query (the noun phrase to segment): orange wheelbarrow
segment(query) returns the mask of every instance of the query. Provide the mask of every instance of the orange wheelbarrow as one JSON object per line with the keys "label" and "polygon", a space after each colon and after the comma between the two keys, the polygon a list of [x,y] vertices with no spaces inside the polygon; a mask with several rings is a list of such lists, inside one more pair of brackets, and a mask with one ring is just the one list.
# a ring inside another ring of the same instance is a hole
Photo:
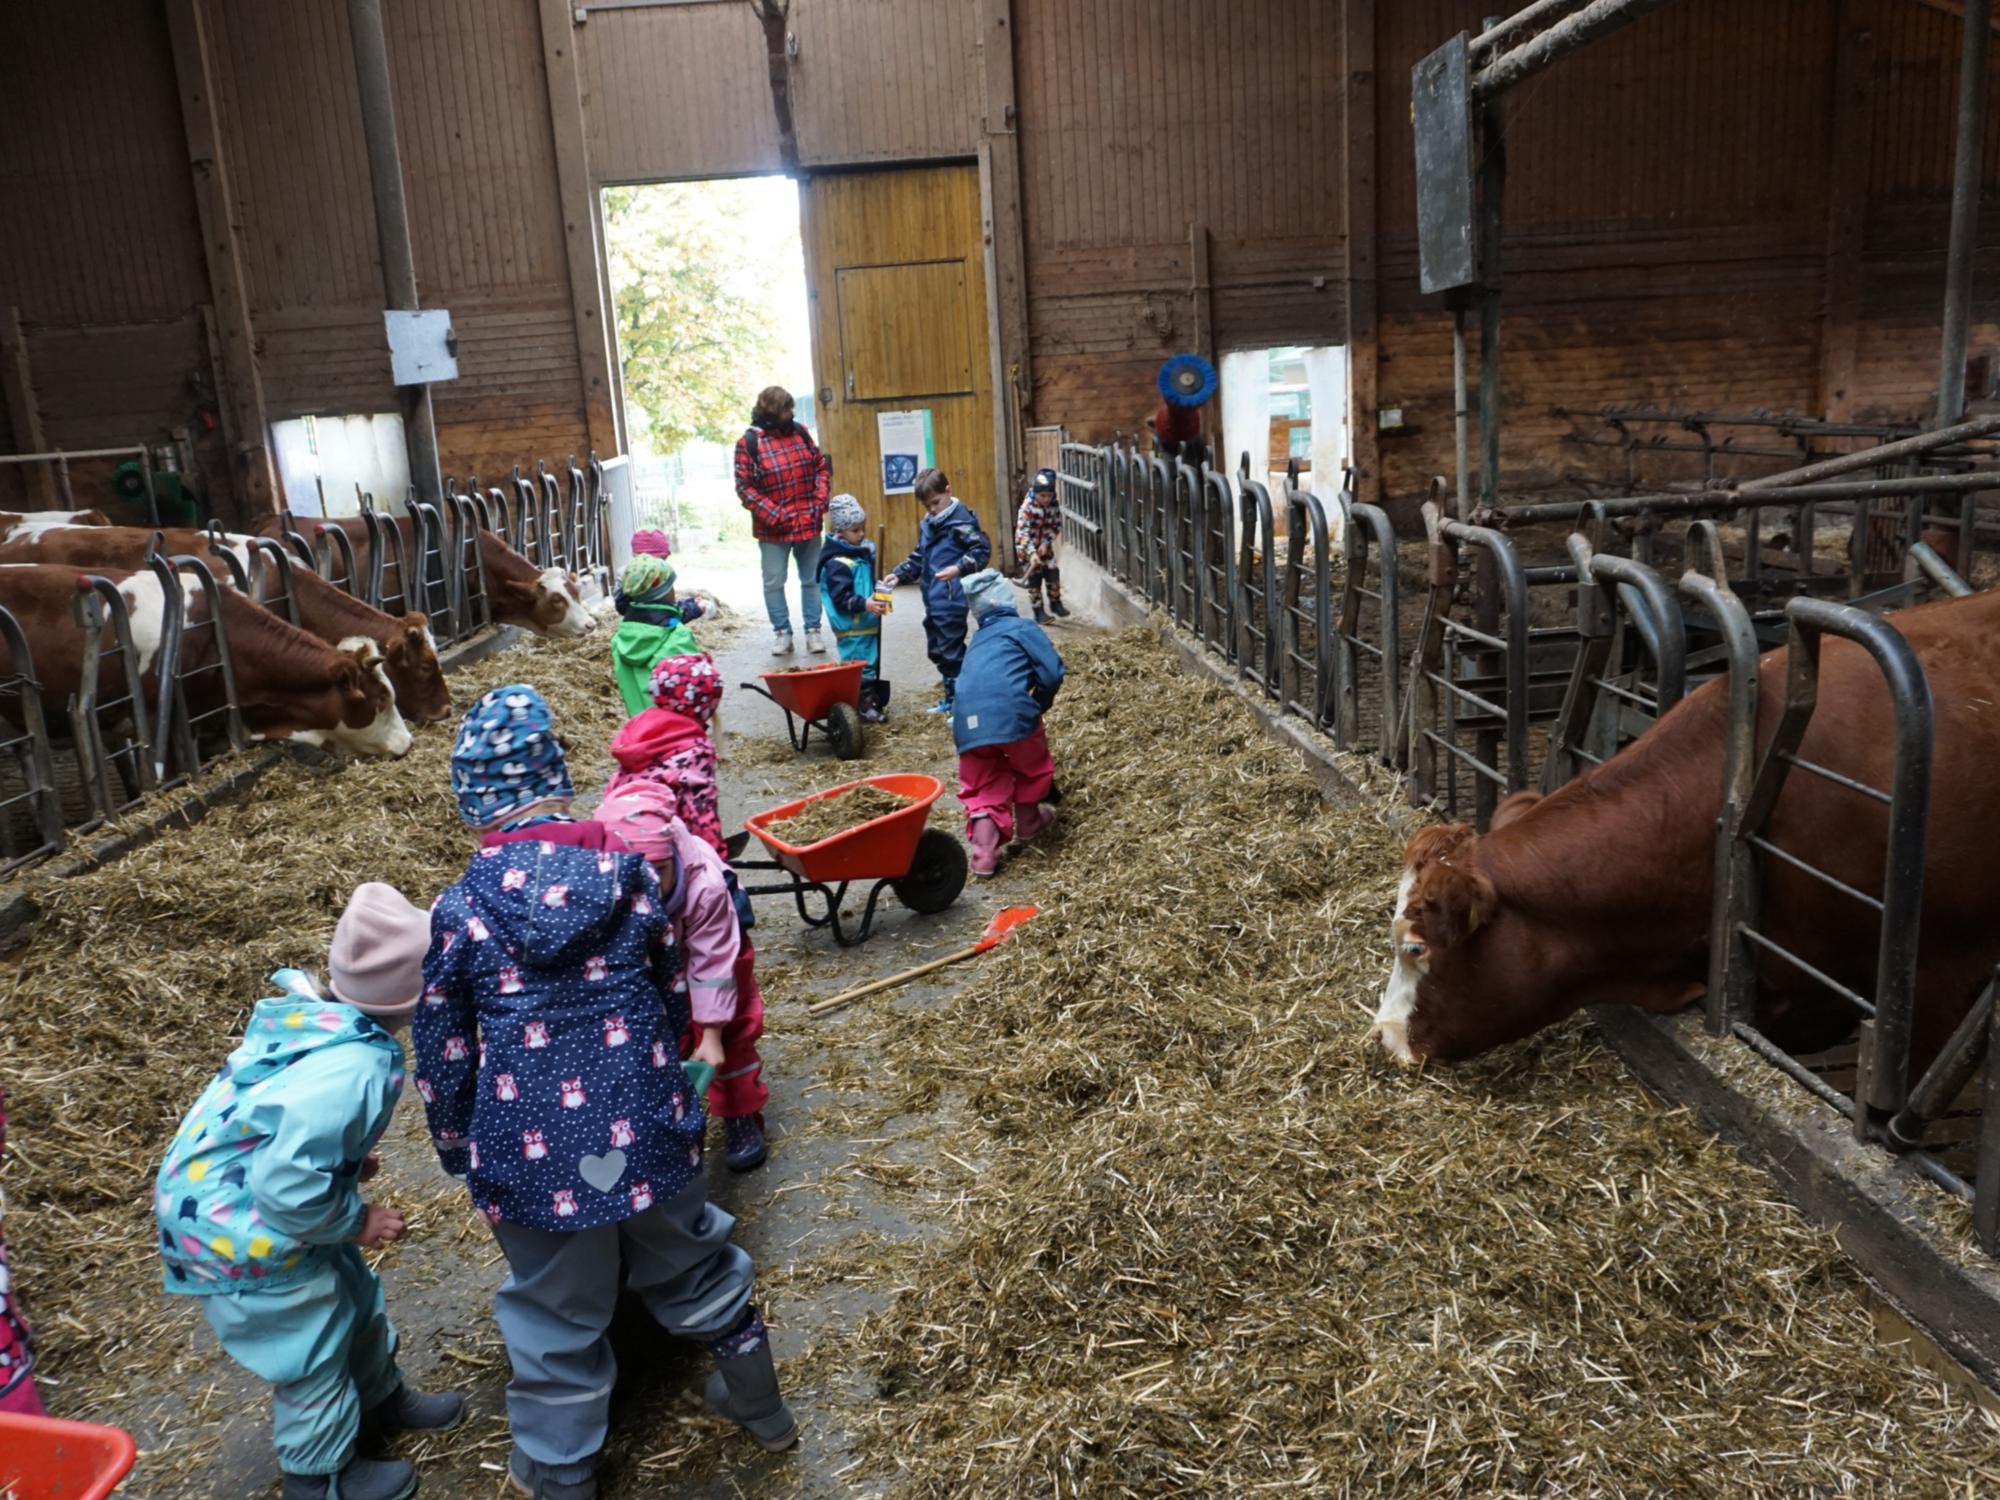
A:
{"label": "orange wheelbarrow", "polygon": [[52,1418],[0,1413],[0,1493],[28,1500],[59,1497],[63,1500],[99,1500],[111,1494],[136,1461],[136,1445],[129,1433],[114,1427]]}
{"label": "orange wheelbarrow", "polygon": [[[842,947],[857,945],[870,935],[882,892],[892,890],[902,905],[925,916],[943,911],[957,899],[967,881],[968,861],[963,845],[947,831],[926,828],[927,814],[944,789],[935,777],[917,774],[886,774],[847,783],[746,818],[747,833],[731,841],[730,850],[737,871],[772,871],[788,877],[783,883],[743,887],[745,896],[792,895],[801,920],[811,927],[827,928]],[[831,797],[864,783],[913,800],[906,806],[806,846],[791,844],[771,826],[797,814],[810,802]],[[851,929],[842,922],[840,906],[851,884],[874,881],[859,924]],[[737,859],[753,834],[773,856],[771,860],[744,861]]]}
{"label": "orange wheelbarrow", "polygon": [[865,729],[860,714],[860,697],[863,668],[861,662],[838,662],[803,670],[760,674],[764,686],[746,682],[739,686],[772,700],[785,712],[788,737],[794,749],[803,753],[813,730],[818,729],[840,759],[858,759],[865,747]]}

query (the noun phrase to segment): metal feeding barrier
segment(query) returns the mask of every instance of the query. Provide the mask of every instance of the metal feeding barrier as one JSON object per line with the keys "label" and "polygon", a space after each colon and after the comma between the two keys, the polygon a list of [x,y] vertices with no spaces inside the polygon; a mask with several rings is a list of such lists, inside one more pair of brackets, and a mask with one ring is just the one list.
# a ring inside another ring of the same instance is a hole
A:
{"label": "metal feeding barrier", "polygon": [[[60,785],[56,778],[54,755],[29,642],[12,612],[0,605],[0,643],[4,643],[10,666],[0,681],[0,704],[11,705],[12,713],[0,713],[0,764],[11,766],[20,788],[0,798],[0,877],[62,850],[66,843]],[[17,828],[16,810],[26,814],[27,833]]]}
{"label": "metal feeding barrier", "polygon": [[[1452,517],[1440,482],[1424,509],[1428,573],[1420,629],[1409,637],[1395,535],[1385,512],[1342,491],[1329,502],[1288,473],[1281,504],[1251,474],[1246,454],[1235,478],[1123,444],[1060,448],[1062,510],[1066,540],[1233,669],[1246,685],[1333,740],[1410,774],[1411,798],[1486,825],[1501,794],[1535,785],[1550,791],[1622,752],[1696,687],[1719,680],[1729,720],[1714,857],[1707,1028],[1738,1039],[1850,1118],[1858,1132],[1906,1155],[1913,1170],[1972,1201],[1976,1236],[1991,1254],[2000,1251],[2000,971],[1920,1078],[1909,1079],[1930,763],[1929,690],[1888,611],[1971,589],[1898,511],[1900,580],[1886,584],[1822,558],[1825,571],[1757,566],[1756,512],[1844,502],[1857,529],[1898,480],[1854,480],[1871,456],[1841,454],[1749,490],[1504,507]],[[1826,635],[1854,642],[1877,666],[1895,709],[1894,768],[1888,787],[1871,787],[1799,756],[1817,704],[1817,669]],[[1889,832],[1880,893],[1832,877],[1772,837],[1771,817],[1793,776],[1815,777],[1882,808]],[[1846,983],[1785,948],[1761,923],[1761,878],[1775,864],[1824,884],[1880,930],[1870,980]],[[1861,1025],[1860,1055],[1791,1056],[1755,1026],[1759,968],[1785,967],[1847,1008]],[[1793,641],[1785,706],[1761,751],[1757,729],[1759,653]],[[1513,529],[1550,520],[1569,526],[1563,561],[1523,562]],[[1960,473],[1940,490],[1937,476],[1917,476],[1918,494],[1961,494],[1969,511],[1988,479]],[[1889,461],[1939,449],[1937,433],[1887,443]],[[1989,418],[1942,435],[1953,442],[2000,428]],[[1686,564],[1675,584],[1660,569],[1677,552]],[[1800,440],[1849,435],[1816,423]]]}

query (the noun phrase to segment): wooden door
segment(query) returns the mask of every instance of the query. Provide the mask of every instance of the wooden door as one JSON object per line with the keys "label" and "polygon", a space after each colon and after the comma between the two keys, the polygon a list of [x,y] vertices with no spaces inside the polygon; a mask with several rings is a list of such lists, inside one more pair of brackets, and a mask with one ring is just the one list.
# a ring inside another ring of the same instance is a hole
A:
{"label": "wooden door", "polygon": [[922,509],[910,494],[885,494],[876,413],[926,409],[930,414],[935,463],[950,477],[955,495],[977,512],[990,534],[1011,508],[996,503],[994,408],[978,168],[967,165],[820,176],[805,181],[802,202],[821,445],[833,459],[833,490],[855,494],[869,512],[870,536],[885,526],[887,564],[901,560],[915,544]]}

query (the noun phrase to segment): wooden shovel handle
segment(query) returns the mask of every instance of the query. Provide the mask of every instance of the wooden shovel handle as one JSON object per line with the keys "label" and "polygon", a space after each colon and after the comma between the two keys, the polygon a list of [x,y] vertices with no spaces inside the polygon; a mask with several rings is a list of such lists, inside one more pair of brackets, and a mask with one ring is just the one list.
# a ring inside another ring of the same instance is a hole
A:
{"label": "wooden shovel handle", "polygon": [[900,985],[978,954],[990,944],[980,943],[905,971],[852,989],[809,1006],[809,1014],[816,1016],[832,1013],[864,997]]}

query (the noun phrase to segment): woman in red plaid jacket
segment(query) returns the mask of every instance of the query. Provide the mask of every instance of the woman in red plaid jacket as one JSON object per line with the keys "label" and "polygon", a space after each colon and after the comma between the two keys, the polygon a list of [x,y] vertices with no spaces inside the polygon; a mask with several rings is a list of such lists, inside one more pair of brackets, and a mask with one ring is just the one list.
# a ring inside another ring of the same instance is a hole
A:
{"label": "woman in red plaid jacket", "polygon": [[794,399],[784,388],[772,385],[759,393],[752,415],[752,425],[736,445],[734,459],[735,488],[743,506],[752,513],[754,537],[759,542],[766,607],[775,635],[772,655],[789,654],[794,648],[786,594],[787,563],[795,559],[807,651],[822,654],[826,648],[820,632],[821,604],[817,575],[824,517],[829,504],[830,464],[807,430],[794,420]]}

